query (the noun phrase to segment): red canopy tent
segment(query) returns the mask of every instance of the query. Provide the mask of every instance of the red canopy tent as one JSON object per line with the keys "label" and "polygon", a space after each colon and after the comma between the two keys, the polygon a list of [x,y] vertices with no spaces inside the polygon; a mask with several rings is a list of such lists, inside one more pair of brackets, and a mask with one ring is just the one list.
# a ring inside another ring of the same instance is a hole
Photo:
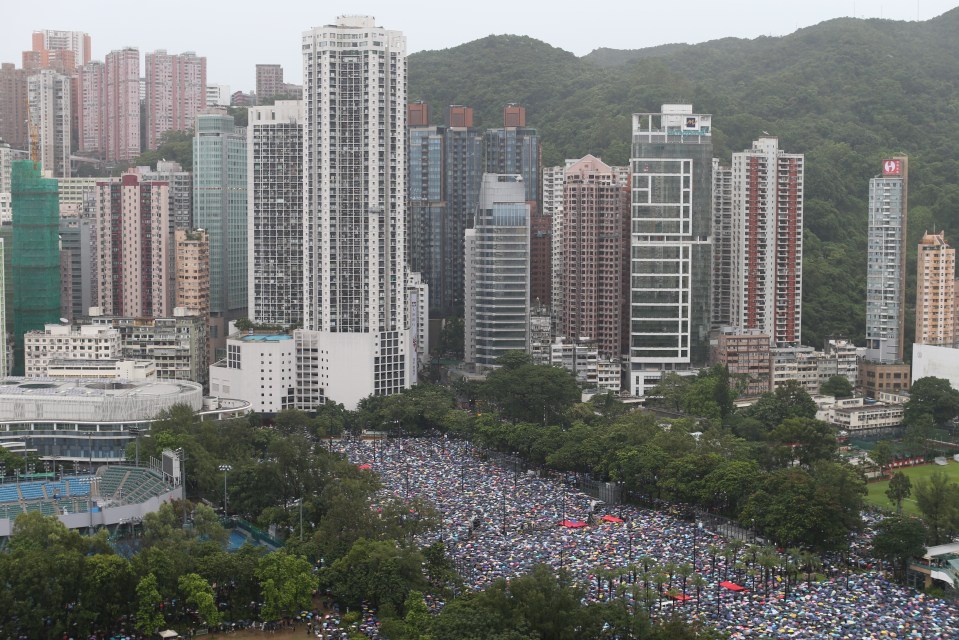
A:
{"label": "red canopy tent", "polygon": [[720,581],[720,586],[732,591],[737,592],[741,592],[748,590],[744,587],[734,583],[730,581]]}
{"label": "red canopy tent", "polygon": [[368,464],[360,464],[362,465],[358,465],[358,469],[365,470],[367,470],[372,469],[372,465]]}
{"label": "red canopy tent", "polygon": [[559,522],[559,526],[562,526],[568,528],[580,528],[585,527],[588,525],[582,521],[568,520],[564,520]]}
{"label": "red canopy tent", "polygon": [[687,601],[692,599],[692,597],[688,595],[680,594],[670,595],[669,597],[676,601],[683,602]]}
{"label": "red canopy tent", "polygon": [[603,515],[600,520],[611,523],[622,523],[625,521],[618,517],[610,515]]}

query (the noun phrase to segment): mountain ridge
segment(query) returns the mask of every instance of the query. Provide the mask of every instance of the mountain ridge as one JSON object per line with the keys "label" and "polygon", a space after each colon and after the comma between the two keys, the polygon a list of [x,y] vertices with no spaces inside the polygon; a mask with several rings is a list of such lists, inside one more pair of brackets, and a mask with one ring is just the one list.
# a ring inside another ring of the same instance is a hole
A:
{"label": "mountain ridge", "polygon": [[[713,114],[714,154],[721,159],[747,147],[765,131],[780,138],[783,150],[806,153],[803,343],[819,346],[830,335],[845,335],[861,343],[864,336],[866,205],[869,178],[876,174],[883,157],[904,151],[910,159],[910,220],[907,307],[914,305],[915,247],[924,227],[946,229],[946,238],[959,245],[959,75],[959,12],[959,7],[925,22],[838,18],[779,37],[727,38],[691,45],[663,45],[646,49],[619,64],[596,63],[596,51],[581,57],[526,36],[491,36],[438,52],[420,52],[409,56],[410,99],[430,102],[434,121],[440,124],[450,103],[475,107],[477,127],[500,126],[502,105],[513,101],[527,107],[527,123],[540,130],[545,167],[590,153],[612,164],[624,164],[629,158],[631,113],[657,110],[662,103],[691,102],[697,112]],[[914,323],[910,314],[905,323],[909,342]]]}

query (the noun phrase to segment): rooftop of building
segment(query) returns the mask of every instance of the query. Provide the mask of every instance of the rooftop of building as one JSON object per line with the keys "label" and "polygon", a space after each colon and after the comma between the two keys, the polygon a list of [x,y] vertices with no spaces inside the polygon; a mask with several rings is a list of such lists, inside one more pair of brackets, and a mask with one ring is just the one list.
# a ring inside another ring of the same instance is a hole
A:
{"label": "rooftop of building", "polygon": [[23,396],[45,396],[78,398],[85,397],[119,398],[126,397],[152,397],[156,398],[174,396],[195,391],[201,389],[200,385],[186,381],[113,380],[105,381],[97,380],[8,377],[0,379],[0,397]]}
{"label": "rooftop of building", "polygon": [[292,336],[287,334],[246,334],[248,335],[237,336],[234,338],[246,342],[275,342],[288,340],[292,340]]}

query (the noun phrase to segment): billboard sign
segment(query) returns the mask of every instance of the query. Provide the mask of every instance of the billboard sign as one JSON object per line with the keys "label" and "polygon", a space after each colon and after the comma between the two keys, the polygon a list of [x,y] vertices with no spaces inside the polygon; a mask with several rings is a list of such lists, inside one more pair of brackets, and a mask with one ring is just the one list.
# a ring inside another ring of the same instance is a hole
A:
{"label": "billboard sign", "polygon": [[886,159],[883,163],[882,175],[885,177],[900,177],[902,174],[901,160],[897,159]]}

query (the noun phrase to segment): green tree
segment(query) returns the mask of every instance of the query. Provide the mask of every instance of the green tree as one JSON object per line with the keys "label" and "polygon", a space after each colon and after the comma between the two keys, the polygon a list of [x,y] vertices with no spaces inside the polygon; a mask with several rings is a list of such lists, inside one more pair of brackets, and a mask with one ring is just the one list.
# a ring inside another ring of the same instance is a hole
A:
{"label": "green tree", "polygon": [[789,465],[794,460],[807,467],[821,460],[834,459],[838,451],[835,428],[827,423],[815,419],[790,417],[786,419],[769,434],[770,444],[777,450],[776,455],[781,465]]}
{"label": "green tree", "polygon": [[888,486],[885,493],[887,497],[896,507],[898,516],[902,514],[902,504],[905,499],[909,498],[912,492],[912,484],[908,476],[901,471],[895,473],[890,479]]}
{"label": "green tree", "polygon": [[262,557],[255,573],[263,594],[262,616],[268,620],[276,620],[293,614],[301,610],[310,608],[313,591],[317,588],[317,581],[310,564],[304,557],[293,555],[281,548]]}
{"label": "green tree", "polygon": [[504,417],[515,422],[523,421],[544,424],[555,424],[566,411],[581,399],[581,393],[572,375],[563,368],[544,365],[529,364],[529,356],[521,352],[512,352],[504,355],[497,362],[501,366],[489,374],[483,386],[483,395],[490,404],[498,407]]}
{"label": "green tree", "polygon": [[880,475],[884,477],[886,468],[893,459],[892,445],[888,440],[883,440],[878,442],[869,455],[870,459],[879,467]]}
{"label": "green tree", "polygon": [[136,618],[136,628],[145,634],[152,635],[165,625],[165,620],[161,610],[162,598],[158,588],[156,576],[151,573],[141,578],[136,588],[137,611]]}
{"label": "green tree", "polygon": [[429,634],[432,618],[428,610],[422,592],[411,590],[404,604],[405,617],[404,615],[405,636],[410,640],[429,640],[430,636]]}
{"label": "green tree", "polygon": [[949,480],[947,475],[937,470],[927,479],[922,480],[916,483],[914,492],[917,505],[924,518],[927,529],[930,544],[935,545],[949,541],[959,529],[959,485]]}
{"label": "green tree", "polygon": [[944,425],[959,414],[959,390],[953,389],[948,380],[934,377],[924,377],[915,381],[910,390],[910,398],[905,407],[904,423],[908,426],[918,419],[923,415],[929,415],[936,425]]}
{"label": "green tree", "polygon": [[213,590],[209,582],[201,576],[195,573],[191,573],[179,577],[178,583],[180,593],[184,600],[195,607],[201,620],[210,626],[216,626],[221,622],[222,616],[218,609]]}
{"label": "green tree", "polygon": [[843,375],[833,375],[823,382],[820,388],[820,394],[833,396],[837,398],[848,398],[853,396],[853,388],[847,377]]}
{"label": "green tree", "polygon": [[898,516],[884,519],[877,525],[876,532],[873,542],[873,550],[876,556],[890,562],[894,567],[894,572],[897,579],[904,581],[906,577],[909,561],[913,558],[921,557],[925,552],[926,527],[921,520],[914,518],[903,518]]}
{"label": "green tree", "polygon": [[360,538],[345,556],[337,560],[323,572],[322,581],[340,603],[350,606],[357,606],[365,599],[375,606],[389,605],[398,610],[403,605],[411,590],[420,590],[425,586],[422,569],[423,557],[418,551],[397,546],[393,540],[374,541]]}

